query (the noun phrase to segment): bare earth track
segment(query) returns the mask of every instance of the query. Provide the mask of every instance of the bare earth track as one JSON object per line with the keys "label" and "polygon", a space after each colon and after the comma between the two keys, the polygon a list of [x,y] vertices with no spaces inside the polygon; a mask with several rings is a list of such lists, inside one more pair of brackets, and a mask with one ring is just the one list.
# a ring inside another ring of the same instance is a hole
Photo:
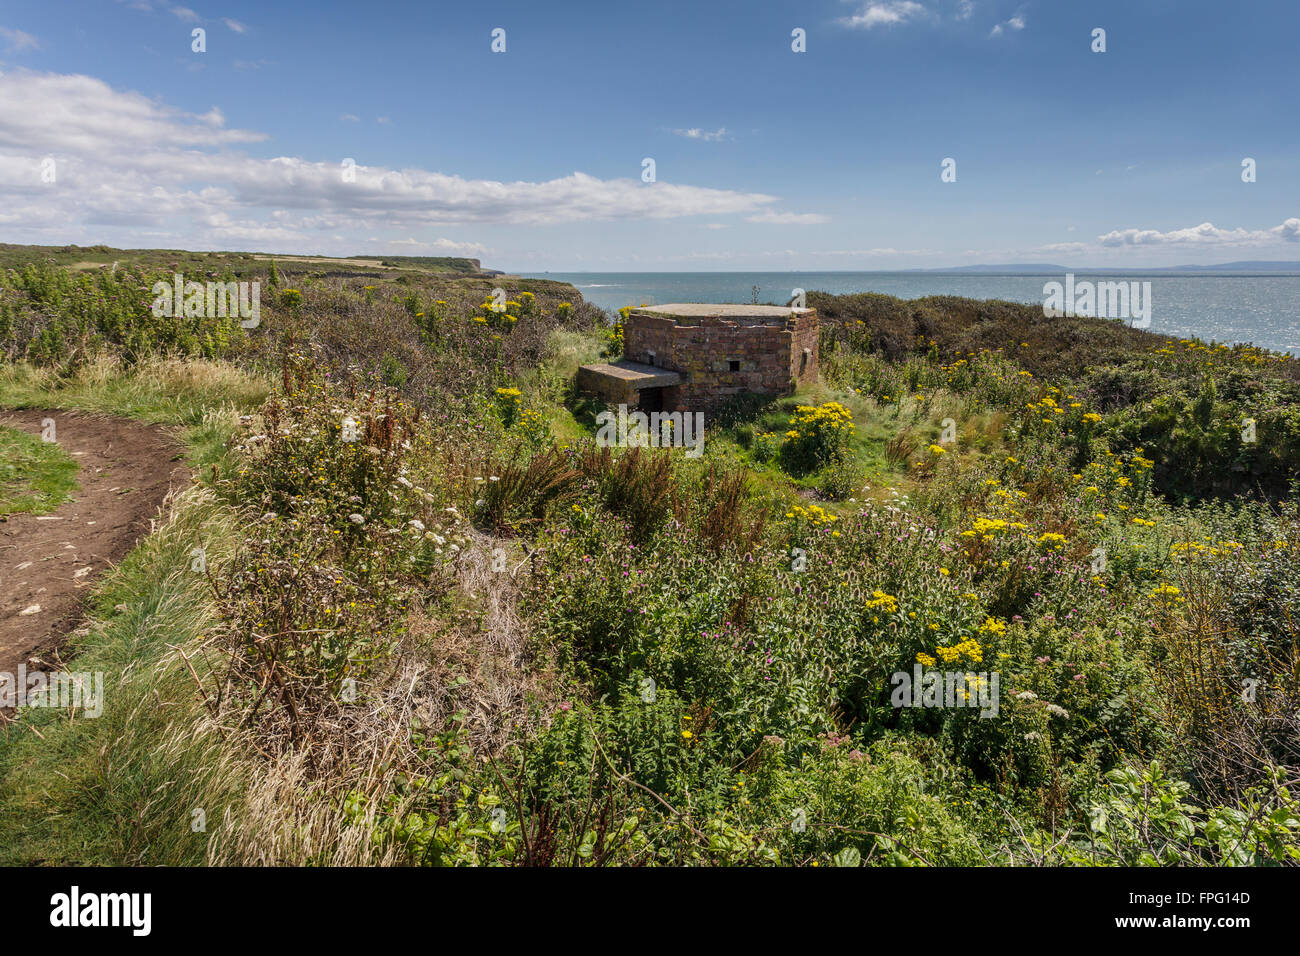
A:
{"label": "bare earth track", "polygon": [[165,428],[124,419],[63,410],[0,410],[0,424],[39,434],[43,418],[55,419],[58,444],[80,464],[73,499],[46,515],[19,514],[0,518],[0,671],[13,673],[21,663],[49,667],[50,657],[71,633],[82,613],[85,590],[151,530],[151,522],[172,487],[181,487],[188,478],[181,447]]}

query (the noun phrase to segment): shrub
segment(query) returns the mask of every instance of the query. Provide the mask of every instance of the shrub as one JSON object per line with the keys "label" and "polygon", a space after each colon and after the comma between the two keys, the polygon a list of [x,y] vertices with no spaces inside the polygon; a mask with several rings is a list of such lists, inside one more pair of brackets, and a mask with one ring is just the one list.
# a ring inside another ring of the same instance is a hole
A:
{"label": "shrub", "polygon": [[498,535],[515,535],[533,532],[542,527],[550,510],[560,507],[573,500],[577,492],[573,484],[580,474],[563,454],[552,447],[523,460],[490,460],[474,478],[479,496],[474,503],[474,523],[478,527]]}
{"label": "shrub", "polygon": [[1250,866],[1300,863],[1300,806],[1279,774],[1268,785],[1251,789],[1242,806],[1201,808],[1190,803],[1191,789],[1187,783],[1170,778],[1158,761],[1144,766],[1126,766],[1107,774],[1108,793],[1091,808],[1089,834],[1061,848],[1062,862],[1089,865],[1147,866]]}
{"label": "shrub", "polygon": [[851,412],[840,403],[831,401],[818,406],[797,406],[781,448],[781,463],[793,475],[808,474],[845,457],[850,437],[854,429]]}

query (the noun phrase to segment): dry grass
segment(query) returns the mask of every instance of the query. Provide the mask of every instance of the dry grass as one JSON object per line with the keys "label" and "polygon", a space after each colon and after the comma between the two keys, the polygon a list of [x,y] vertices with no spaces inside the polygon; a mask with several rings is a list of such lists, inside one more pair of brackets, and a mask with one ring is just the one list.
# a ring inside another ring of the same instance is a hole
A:
{"label": "dry grass", "polygon": [[[376,840],[376,814],[381,807],[390,813],[404,805],[402,781],[427,769],[427,760],[415,736],[423,730],[446,727],[454,714],[463,713],[468,745],[476,757],[494,756],[536,731],[543,715],[553,712],[558,696],[549,680],[550,662],[541,658],[519,609],[522,579],[529,573],[529,556],[508,553],[504,571],[493,570],[508,542],[480,535],[474,547],[464,550],[455,564],[458,612],[449,618],[413,610],[387,676],[369,685],[359,701],[319,720],[299,749],[256,760],[242,804],[228,811],[221,840],[210,843],[208,863],[215,865],[393,865],[404,862],[394,845]],[[239,732],[230,737],[231,746],[256,754],[257,741]],[[343,808],[348,797],[361,797],[358,816],[349,816]]]}
{"label": "dry grass", "polygon": [[[1237,629],[1224,612],[1228,591],[1226,579],[1208,566],[1190,565],[1178,580],[1185,602],[1183,614],[1169,614],[1157,622],[1166,653],[1155,668],[1161,693],[1159,703],[1176,748],[1193,772],[1199,791],[1214,802],[1238,800],[1249,786],[1258,782],[1269,767],[1284,766],[1294,775],[1300,767],[1300,635],[1292,626],[1289,646],[1271,646]],[[1258,685],[1249,691],[1244,678],[1256,679]],[[1245,665],[1241,658],[1245,651],[1254,662]]]}
{"label": "dry grass", "polygon": [[[535,711],[549,713],[558,698],[548,679],[552,662],[543,656],[549,651],[531,640],[530,630],[519,608],[525,577],[531,573],[534,553],[510,553],[499,540],[483,537],[477,546],[462,553],[456,565],[458,589],[477,611],[476,626],[448,627],[447,622],[416,618],[411,624],[413,633],[425,626],[432,655],[430,665],[438,691],[425,699],[427,712],[440,720],[458,710],[469,714],[470,744],[476,751],[496,753],[532,726]],[[505,571],[492,570],[497,549],[505,553]],[[457,687],[450,684],[458,673],[469,679]]]}

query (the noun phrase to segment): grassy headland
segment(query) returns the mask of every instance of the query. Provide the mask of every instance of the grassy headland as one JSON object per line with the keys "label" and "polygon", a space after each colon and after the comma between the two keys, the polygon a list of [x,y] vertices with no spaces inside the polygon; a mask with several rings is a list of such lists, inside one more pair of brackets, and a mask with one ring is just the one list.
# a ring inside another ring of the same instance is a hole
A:
{"label": "grassy headland", "polygon": [[[97,722],[26,709],[0,740],[0,852],[8,861],[477,864],[1255,864],[1300,861],[1299,741],[1300,364],[1263,350],[1165,338],[1096,319],[1053,319],[1014,303],[810,294],[823,319],[821,383],[787,400],[739,403],[711,427],[700,460],[665,449],[599,449],[591,442],[594,403],[573,390],[576,365],[619,350],[620,332],[562,283],[408,270],[375,276],[290,268],[278,256],[274,285],[267,262],[209,267],[264,282],[262,327],[249,333],[232,320],[150,316],[152,265],[78,271],[33,263],[0,274],[0,402],[68,404],[185,422],[203,469],[163,528],[103,583],[75,665],[109,674],[106,713]],[[978,702],[998,675],[998,707],[894,707],[894,675],[919,668],[978,674],[969,691]],[[207,575],[190,574],[187,554],[199,542],[209,551]],[[510,297],[504,313],[484,302],[497,285]]]}

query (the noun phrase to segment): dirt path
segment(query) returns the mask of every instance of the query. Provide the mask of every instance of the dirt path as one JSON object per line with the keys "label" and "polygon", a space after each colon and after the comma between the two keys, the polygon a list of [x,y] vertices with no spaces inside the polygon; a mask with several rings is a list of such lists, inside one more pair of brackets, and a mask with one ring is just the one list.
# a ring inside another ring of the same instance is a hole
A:
{"label": "dirt path", "polygon": [[163,427],[146,425],[127,419],[60,410],[0,410],[0,424],[40,435],[42,419],[54,418],[58,444],[79,463],[78,488],[72,500],[46,515],[19,514],[0,519],[0,671],[13,673],[21,662],[52,664],[51,658],[82,616],[85,590],[150,531],[151,521],[171,488],[183,486],[189,471],[182,463],[182,448]]}

